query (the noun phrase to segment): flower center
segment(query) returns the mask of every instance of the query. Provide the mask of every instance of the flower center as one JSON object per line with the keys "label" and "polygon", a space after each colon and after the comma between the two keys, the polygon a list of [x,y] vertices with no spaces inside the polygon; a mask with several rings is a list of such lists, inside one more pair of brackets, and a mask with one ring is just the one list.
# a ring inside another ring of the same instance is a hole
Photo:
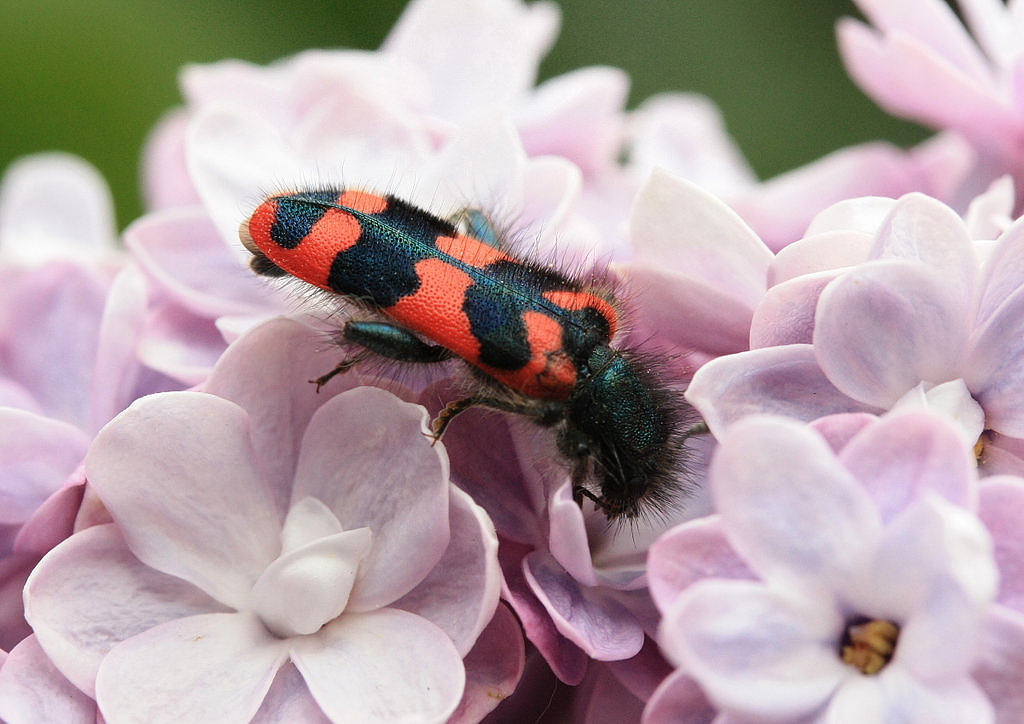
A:
{"label": "flower center", "polygon": [[890,621],[875,619],[862,619],[848,624],[841,645],[841,657],[843,662],[859,670],[863,675],[875,675],[888,664],[894,653],[900,631],[898,625]]}

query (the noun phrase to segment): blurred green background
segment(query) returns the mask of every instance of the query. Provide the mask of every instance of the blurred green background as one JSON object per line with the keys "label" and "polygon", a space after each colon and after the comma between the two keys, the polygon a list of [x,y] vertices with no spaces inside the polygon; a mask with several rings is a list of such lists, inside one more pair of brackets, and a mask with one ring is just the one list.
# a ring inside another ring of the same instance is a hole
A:
{"label": "blurred green background", "polygon": [[[377,48],[405,4],[405,0],[176,0],[2,0],[3,22],[0,31],[0,88],[6,109],[0,116],[0,164],[36,151],[63,149],[83,156],[101,169],[115,192],[119,224],[124,225],[141,212],[137,163],[145,136],[163,112],[180,102],[175,76],[182,64],[234,57],[262,63],[310,47]],[[720,105],[730,131],[762,178],[774,175],[849,144],[881,137],[906,146],[927,136],[923,129],[885,116],[848,80],[837,55],[833,22],[842,15],[859,15],[850,0],[637,0],[562,0],[562,33],[541,71],[545,78],[585,65],[606,64],[624,68],[632,77],[631,105],[656,92],[675,89],[703,92]]]}

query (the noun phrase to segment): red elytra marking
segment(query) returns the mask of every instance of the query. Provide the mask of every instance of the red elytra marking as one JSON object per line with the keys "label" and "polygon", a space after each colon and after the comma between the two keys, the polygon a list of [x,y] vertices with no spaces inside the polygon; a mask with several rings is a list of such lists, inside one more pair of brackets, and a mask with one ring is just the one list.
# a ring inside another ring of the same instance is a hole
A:
{"label": "red elytra marking", "polygon": [[470,321],[462,308],[466,290],[475,282],[469,275],[441,259],[426,259],[416,263],[415,269],[421,284],[416,292],[401,299],[394,305],[384,310],[397,321],[413,329],[428,331],[432,340],[471,362],[479,357],[480,350],[479,343],[471,332]]}
{"label": "red elytra marking", "polygon": [[488,373],[513,388],[537,399],[565,399],[570,395],[577,381],[577,371],[563,348],[561,322],[540,312],[528,311],[522,315],[527,329],[528,344],[533,354],[529,363],[519,370],[511,371],[484,367]]}
{"label": "red elytra marking", "polygon": [[[358,220],[348,212],[335,208],[329,209],[294,249],[286,249],[276,244],[269,233],[277,212],[277,202],[272,199],[263,203],[253,215],[249,225],[250,233],[259,248],[278,266],[294,276],[329,291],[328,278],[331,267],[337,255],[355,245],[363,232]],[[254,223],[258,224],[258,235],[254,229]]]}
{"label": "red elytra marking", "polygon": [[436,244],[438,250],[467,264],[474,267],[481,267],[497,261],[508,261],[512,259],[498,249],[475,238],[464,235],[459,235],[455,237],[437,237]]}
{"label": "red elytra marking", "polygon": [[589,292],[579,291],[556,291],[543,292],[543,296],[550,301],[566,309],[576,311],[589,307],[594,308],[608,321],[611,336],[615,335],[618,324],[618,314],[613,306],[606,300]]}
{"label": "red elytra marking", "polygon": [[387,198],[379,195],[364,191],[356,190],[347,190],[341,194],[338,200],[338,204],[364,213],[371,214],[383,212],[388,206],[388,202]]}

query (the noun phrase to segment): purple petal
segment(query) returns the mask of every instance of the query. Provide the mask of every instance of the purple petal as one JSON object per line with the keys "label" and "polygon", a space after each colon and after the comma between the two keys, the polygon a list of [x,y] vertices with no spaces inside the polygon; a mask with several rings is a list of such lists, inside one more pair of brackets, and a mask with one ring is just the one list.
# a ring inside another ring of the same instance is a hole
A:
{"label": "purple petal", "polygon": [[0,719],[7,724],[30,724],[34,722],[60,722],[64,724],[94,724],[97,720],[96,704],[92,699],[74,686],[57,670],[39,645],[35,637],[30,636],[11,651],[6,660],[0,663]]}
{"label": "purple petal", "polygon": [[525,575],[532,589],[547,610],[559,632],[586,652],[590,657],[600,660],[618,660],[631,657],[639,651],[644,642],[644,632],[636,619],[623,604],[608,595],[601,595],[600,589],[589,589],[582,586],[570,576],[550,557],[538,551],[527,556],[525,562]]}
{"label": "purple petal", "polygon": [[295,476],[293,500],[314,496],[334,511],[345,530],[367,527],[373,531],[374,545],[361,567],[361,576],[353,590],[348,611],[367,611],[389,604],[413,589],[441,559],[450,541],[448,505],[448,461],[442,445],[432,445],[427,412],[423,407],[403,402],[392,394],[378,388],[360,387],[335,396],[314,413],[305,434]]}
{"label": "purple petal", "polygon": [[723,197],[755,184],[757,179],[734,139],[727,132],[721,112],[715,104],[705,96],[689,93],[662,93],[646,99],[629,117],[630,148],[629,169],[637,179],[646,179],[657,166],[675,175],[689,179],[714,194]]}
{"label": "purple petal", "polygon": [[1022,341],[1024,332],[1024,289],[1018,289],[1001,304],[975,333],[973,346],[964,365],[964,378],[973,395],[985,410],[985,427],[1013,437],[1024,437],[1024,352]]}
{"label": "purple petal", "polygon": [[1012,113],[996,95],[990,81],[983,75],[971,78],[951,66],[948,61],[906,35],[898,34],[880,38],[861,23],[844,19],[839,22],[837,29],[840,52],[848,71],[856,83],[884,109],[892,113],[935,127],[957,129],[975,141],[983,143],[1012,136],[1014,124]]}
{"label": "purple petal", "polygon": [[841,461],[874,500],[882,516],[882,521],[887,521],[904,509],[913,500],[928,492],[933,492],[957,505],[973,509],[976,496],[976,476],[974,459],[955,426],[942,418],[928,412],[908,412],[888,416],[867,427],[849,442],[839,455]]}
{"label": "purple petal", "polygon": [[0,560],[0,650],[10,650],[17,644],[32,633],[32,629],[24,618],[23,591],[27,578],[40,559],[40,554],[27,553],[9,555]]}
{"label": "purple petal", "polygon": [[526,559],[530,548],[513,543],[503,542],[499,550],[506,587],[504,597],[516,613],[530,642],[536,647],[559,680],[569,685],[579,684],[585,675],[589,658],[581,649],[560,634],[547,610],[534,592],[532,579],[526,576]]}
{"label": "purple petal", "polygon": [[434,623],[451,638],[460,654],[465,656],[494,615],[501,589],[501,574],[497,558],[498,541],[493,527],[482,508],[476,505],[468,495],[452,486],[450,490],[451,500],[449,507],[451,540],[441,560],[419,585],[392,605],[397,608],[414,613]]}
{"label": "purple petal", "polygon": [[819,435],[800,423],[778,417],[758,416],[738,423],[721,442],[712,464],[710,478],[714,500],[731,544],[752,570],[763,578],[787,587],[817,591],[828,589],[855,570],[881,534],[881,518],[872,501]]}
{"label": "purple petal", "polygon": [[456,712],[449,720],[449,724],[470,724],[479,721],[503,700],[515,691],[522,677],[525,664],[525,649],[522,630],[516,618],[505,605],[500,605],[469,653],[465,656],[466,684],[462,699]]}
{"label": "purple petal", "polygon": [[133,400],[145,394],[168,389],[152,385],[154,375],[147,376],[137,355],[137,350],[148,316],[149,290],[145,279],[136,266],[132,265],[125,268],[118,274],[110,288],[99,331],[99,341],[90,393],[89,431],[96,432]]}
{"label": "purple petal", "polygon": [[[882,0],[857,0],[858,7],[877,29],[888,35],[906,35],[933,50],[963,72],[981,83],[990,79],[989,63],[980,52],[972,37],[967,33],[963,25],[947,5],[929,0],[910,0],[895,6]],[[968,1],[967,6],[976,5]]]}
{"label": "purple petal", "polygon": [[12,408],[0,408],[0,525],[22,524],[52,494],[57,491],[80,464],[89,445],[88,437],[73,425]]}
{"label": "purple petal", "polygon": [[860,432],[869,425],[874,423],[878,418],[874,415],[866,413],[841,413],[823,417],[811,422],[809,426],[821,435],[832,450],[838,455],[843,448]]}
{"label": "purple petal", "polygon": [[280,551],[281,518],[261,470],[257,467],[249,434],[249,418],[239,406],[208,394],[189,392],[158,393],[137,401],[99,433],[86,460],[87,476],[120,527],[132,551],[148,565],[191,582],[232,608],[246,608],[251,586]]}
{"label": "purple petal", "polygon": [[206,317],[234,314],[247,314],[280,305],[271,289],[254,275],[245,271],[243,253],[240,249],[230,250],[212,225],[208,216],[198,206],[170,210],[144,216],[125,230],[125,242],[137,262],[162,290],[168,292],[174,301],[195,314]]}
{"label": "purple petal", "polygon": [[694,679],[680,668],[663,681],[647,703],[644,712],[643,724],[707,724],[712,721],[718,724],[718,720],[714,719],[716,711],[708,701],[702,689]]}
{"label": "purple petal", "polygon": [[30,391],[46,415],[86,428],[89,423],[89,393],[96,361],[100,325],[110,284],[106,274],[65,262],[54,262],[43,268],[5,279],[5,301],[4,333],[0,340],[0,356],[3,360],[3,374]]}
{"label": "purple petal", "polygon": [[1024,614],[1024,530],[1020,524],[1024,517],[1024,485],[1019,478],[1001,476],[986,479],[980,488],[978,510],[978,515],[991,534],[995,548],[994,557],[1000,573],[998,602]]}
{"label": "purple petal", "polygon": [[701,414],[714,435],[720,438],[729,427],[747,415],[758,413],[772,413],[806,421],[836,413],[874,410],[840,392],[825,375],[818,363],[814,348],[810,345],[788,345],[762,349],[721,357],[706,364],[697,371],[686,392],[686,398]]}
{"label": "purple petal", "polygon": [[348,389],[360,381],[354,371],[333,380],[320,394],[309,381],[331,370],[342,358],[341,350],[327,343],[325,333],[289,318],[275,318],[255,328],[240,338],[226,350],[204,385],[205,391],[234,402],[246,410],[250,418],[254,452],[273,489],[274,498],[283,514],[290,506],[296,467],[304,433],[314,412],[330,398],[330,394]]}
{"label": "purple petal", "polygon": [[973,243],[960,216],[946,205],[920,193],[911,193],[899,199],[879,230],[871,256],[875,258],[903,259],[923,262],[939,273],[946,285],[948,294],[966,300],[971,299],[977,268]]}
{"label": "purple petal", "polygon": [[750,348],[754,349],[792,344],[811,344],[813,337],[816,307],[823,289],[838,275],[833,270],[814,274],[807,274],[772,287],[755,310],[751,323],[750,334]]}
{"label": "purple petal", "polygon": [[[848,227],[837,230],[829,230],[806,236],[790,244],[776,254],[768,273],[769,287],[807,275],[853,266],[866,260],[874,242],[873,234],[853,230]],[[846,215],[835,211],[832,216],[822,219],[822,225],[841,219],[851,224],[856,223],[856,219],[847,220]],[[855,209],[844,209],[851,214],[856,214]]]}
{"label": "purple petal", "polygon": [[1024,280],[1024,218],[1017,221],[1000,236],[996,247],[985,261],[981,286],[982,294],[978,307],[977,324],[982,327],[990,318],[1019,291]]}
{"label": "purple petal", "polygon": [[240,613],[213,613],[180,618],[154,627],[114,646],[103,660],[96,681],[97,702],[107,721],[181,722],[188,721],[249,722],[259,708],[280,666],[288,659],[288,642],[271,635],[255,615]]}
{"label": "purple petal", "polygon": [[665,615],[659,634],[659,642],[669,658],[681,664],[701,685],[711,700],[721,707],[754,718],[789,720],[811,713],[825,702],[845,676],[846,669],[836,652],[836,636],[843,622],[830,606],[817,606],[754,582],[742,581],[706,580],[691,586]]}
{"label": "purple petal", "polygon": [[983,689],[994,706],[997,714],[997,722],[1009,722],[1024,721],[1024,689],[1019,685],[1024,678],[1024,614],[999,606],[990,608],[984,623],[983,640],[979,648],[980,656],[973,672],[973,677]]}
{"label": "purple petal", "polygon": [[968,337],[966,298],[950,294],[947,282],[932,269],[918,262],[898,260],[880,260],[857,268],[836,279],[823,291],[818,306],[813,345],[824,372],[837,388],[856,400],[883,408],[888,407],[921,381],[940,383],[959,377],[959,362]]}
{"label": "purple petal", "polygon": [[[772,258],[771,253],[743,221],[723,203],[698,187],[657,169],[637,197],[631,220],[631,238],[637,254],[637,265],[658,270],[672,270],[681,277],[719,291],[724,297],[749,310],[757,304],[764,292],[767,270]],[[687,229],[685,244],[680,242],[678,229]]]}
{"label": "purple petal", "polygon": [[397,609],[384,608],[370,613],[347,613],[331,622],[314,636],[291,639],[292,659],[324,712],[331,719],[365,722],[424,721],[442,721],[456,709],[464,688],[465,674],[461,658],[446,634],[425,619]]}
{"label": "purple petal", "polygon": [[297,722],[304,724],[331,724],[331,720],[327,718],[314,698],[297,668],[289,661],[280,668],[258,711],[249,724],[291,724]]}
{"label": "purple petal", "polygon": [[104,525],[87,529],[71,537],[48,554],[33,571],[25,587],[25,613],[43,647],[56,666],[82,691],[91,692],[101,660],[114,645],[164,622],[187,616],[221,610],[221,605],[190,584],[147,567],[130,552],[115,525]]}
{"label": "purple petal", "polygon": [[137,355],[143,364],[187,385],[198,385],[204,381],[223,352],[226,345],[223,336],[212,319],[199,317],[178,306],[162,301],[151,302],[147,323],[137,347]]}
{"label": "purple petal", "polygon": [[[964,216],[964,221],[971,239],[980,240],[994,239],[1012,231],[1006,227],[1012,224],[1012,216],[1015,199],[1014,184],[1011,176],[1003,176],[993,181],[984,192],[972,199]],[[987,286],[983,281],[982,288]]]}
{"label": "purple petal", "polygon": [[[537,469],[528,462],[532,457],[520,438],[515,436],[511,427],[515,425],[508,417],[477,409],[470,409],[459,416],[447,430],[443,441],[451,462],[453,481],[487,511],[502,537],[525,543],[543,539],[537,514],[544,508],[544,481]],[[423,399],[456,399],[450,387],[438,386],[424,393]]]}
{"label": "purple petal", "polygon": [[720,516],[712,515],[677,526],[660,538],[650,549],[647,568],[650,592],[660,611],[666,611],[682,591],[694,583],[705,578],[751,579],[755,577],[746,564],[734,551],[725,536]]}

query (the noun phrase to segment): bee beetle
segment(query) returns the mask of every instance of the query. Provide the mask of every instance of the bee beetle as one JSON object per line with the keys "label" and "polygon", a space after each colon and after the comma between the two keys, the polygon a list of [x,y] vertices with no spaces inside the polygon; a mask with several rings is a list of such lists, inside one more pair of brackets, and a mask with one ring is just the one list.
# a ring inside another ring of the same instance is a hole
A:
{"label": "bee beetle", "polygon": [[551,268],[517,258],[503,250],[480,212],[467,212],[468,230],[390,195],[343,188],[320,188],[271,196],[240,227],[240,240],[253,255],[251,269],[269,278],[290,275],[357,304],[373,314],[373,319],[347,321],[339,338],[362,349],[316,381],[318,386],[372,354],[410,363],[438,363],[457,357],[470,365],[477,391],[447,404],[432,425],[438,439],[455,416],[474,405],[521,415],[556,431],[557,446],[569,466],[576,503],[589,499],[611,520],[630,520],[667,509],[681,492],[683,402],[669,390],[647,355],[610,346],[621,321],[612,293],[575,280]]}

